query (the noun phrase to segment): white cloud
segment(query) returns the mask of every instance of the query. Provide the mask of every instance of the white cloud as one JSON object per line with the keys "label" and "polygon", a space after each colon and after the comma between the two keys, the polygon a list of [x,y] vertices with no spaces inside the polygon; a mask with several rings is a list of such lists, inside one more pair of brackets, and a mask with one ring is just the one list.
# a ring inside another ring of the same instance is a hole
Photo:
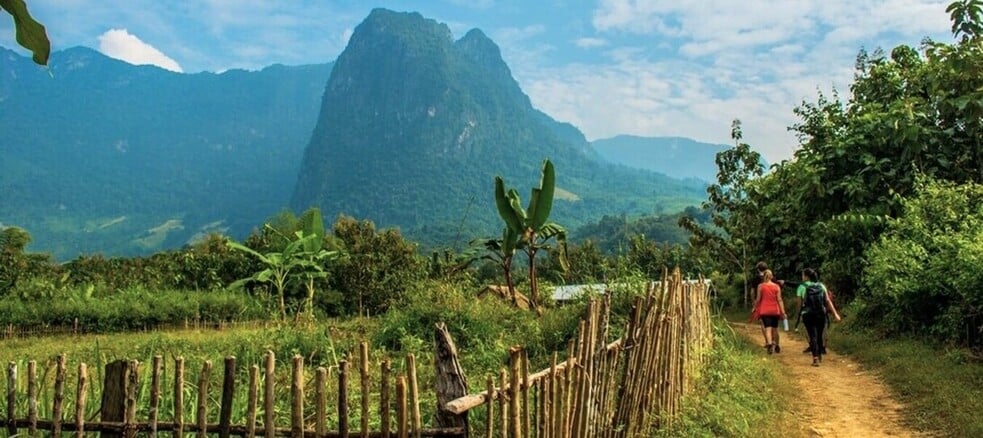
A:
{"label": "white cloud", "polygon": [[136,36],[131,34],[125,29],[112,29],[99,36],[99,50],[106,55],[136,65],[153,65],[176,72],[183,72],[181,66],[173,59],[151,45],[141,40]]}
{"label": "white cloud", "polygon": [[730,143],[730,122],[737,117],[743,121],[745,139],[773,163],[790,157],[799,142],[787,129],[798,121],[792,110],[803,101],[815,101],[818,92],[829,94],[834,87],[846,99],[853,76],[854,59],[859,48],[893,47],[899,44],[916,44],[925,36],[942,36],[949,32],[944,0],[877,0],[859,3],[846,0],[803,0],[794,2],[709,0],[601,0],[592,17],[597,37],[607,39],[606,60],[588,64],[514,69],[516,76],[536,106],[555,117],[580,127],[588,138],[595,139],[621,134],[652,136],[678,135],[716,143]]}
{"label": "white cloud", "polygon": [[579,47],[584,48],[591,48],[602,47],[608,44],[607,40],[599,38],[584,37],[584,38],[575,39],[574,43]]}

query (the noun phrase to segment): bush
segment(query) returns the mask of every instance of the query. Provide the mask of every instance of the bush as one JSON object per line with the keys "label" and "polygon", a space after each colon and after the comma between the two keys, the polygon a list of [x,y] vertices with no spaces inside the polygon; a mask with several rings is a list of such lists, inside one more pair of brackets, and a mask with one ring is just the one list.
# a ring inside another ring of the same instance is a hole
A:
{"label": "bush", "polygon": [[72,288],[55,289],[35,298],[23,298],[15,294],[0,300],[0,324],[29,328],[50,327],[72,327],[76,321],[86,331],[109,332],[148,328],[163,325],[177,325],[189,320],[211,323],[260,319],[268,316],[261,303],[249,295],[224,291],[198,292],[172,290],[155,291],[134,287],[118,291],[111,291],[106,288],[90,285]]}
{"label": "bush", "polygon": [[983,262],[983,185],[975,184],[958,185],[921,180],[916,197],[904,201],[904,213],[891,223],[881,239],[867,251],[864,281],[868,292],[859,297],[855,305],[863,320],[891,332],[915,333],[978,346],[983,335],[983,276],[978,275]]}

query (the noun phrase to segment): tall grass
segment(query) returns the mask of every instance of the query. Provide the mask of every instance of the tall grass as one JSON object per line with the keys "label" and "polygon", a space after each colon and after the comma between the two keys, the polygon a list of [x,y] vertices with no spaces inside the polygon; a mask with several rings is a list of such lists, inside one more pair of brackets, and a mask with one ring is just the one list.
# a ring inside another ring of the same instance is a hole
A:
{"label": "tall grass", "polygon": [[763,360],[759,347],[731,329],[723,319],[715,319],[714,324],[715,343],[710,355],[708,367],[704,372],[694,392],[684,397],[682,414],[670,429],[661,430],[658,436],[675,437],[758,436],[767,437],[798,436],[800,430],[789,407],[794,401],[795,393],[784,382],[789,380],[779,365],[772,361]]}

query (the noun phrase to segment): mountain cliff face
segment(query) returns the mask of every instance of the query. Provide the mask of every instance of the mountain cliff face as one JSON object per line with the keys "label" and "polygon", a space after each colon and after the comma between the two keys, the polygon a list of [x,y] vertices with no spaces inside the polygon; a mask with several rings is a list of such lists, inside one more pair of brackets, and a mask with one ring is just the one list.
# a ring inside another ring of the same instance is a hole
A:
{"label": "mountain cliff face", "polygon": [[256,73],[238,70],[221,73],[180,74],[149,66],[134,66],[105,56],[93,50],[79,47],[52,54],[49,72],[37,67],[28,59],[0,47],[0,130],[3,134],[0,164],[0,224],[24,227],[35,237],[30,250],[51,252],[61,259],[83,253],[101,252],[110,255],[132,255],[181,246],[202,232],[219,231],[241,236],[287,204],[304,148],[315,123],[323,88],[332,67],[328,64],[297,67],[272,66]]}
{"label": "mountain cliff face", "polygon": [[556,220],[571,226],[589,219],[594,213],[645,212],[674,208],[703,197],[700,184],[686,184],[653,174],[600,163],[583,135],[572,126],[558,123],[534,108],[514,80],[496,45],[479,30],[473,30],[455,42],[447,26],[415,14],[376,9],[356,28],[345,51],[339,56],[326,88],[319,117],[305,154],[291,204],[297,211],[316,204],[329,217],[341,213],[374,220],[382,226],[398,226],[424,242],[473,237],[473,232],[498,230],[492,192],[494,175],[500,174],[525,197],[536,182],[541,161],[548,158],[556,164],[560,196],[553,210]]}

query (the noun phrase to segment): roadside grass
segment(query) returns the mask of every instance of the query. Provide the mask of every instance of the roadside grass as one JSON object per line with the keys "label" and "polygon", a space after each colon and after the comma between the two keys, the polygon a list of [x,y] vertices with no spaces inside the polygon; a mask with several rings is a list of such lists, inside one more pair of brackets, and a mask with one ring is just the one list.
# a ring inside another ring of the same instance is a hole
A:
{"label": "roadside grass", "polygon": [[708,365],[694,391],[684,399],[681,416],[670,429],[661,431],[658,436],[687,437],[751,436],[773,437],[798,436],[801,432],[794,416],[795,409],[790,409],[796,402],[794,388],[786,384],[789,379],[786,371],[775,362],[769,361],[762,355],[760,346],[737,333],[720,316],[714,319],[715,343],[709,357]]}
{"label": "roadside grass", "polygon": [[918,339],[886,338],[872,331],[847,325],[845,329],[832,331],[829,344],[839,352],[849,355],[877,373],[906,407],[905,417],[910,426],[918,430],[939,431],[949,436],[983,436],[983,418],[980,414],[981,400],[983,393],[983,361],[967,350],[951,347],[929,345],[927,341]]}

